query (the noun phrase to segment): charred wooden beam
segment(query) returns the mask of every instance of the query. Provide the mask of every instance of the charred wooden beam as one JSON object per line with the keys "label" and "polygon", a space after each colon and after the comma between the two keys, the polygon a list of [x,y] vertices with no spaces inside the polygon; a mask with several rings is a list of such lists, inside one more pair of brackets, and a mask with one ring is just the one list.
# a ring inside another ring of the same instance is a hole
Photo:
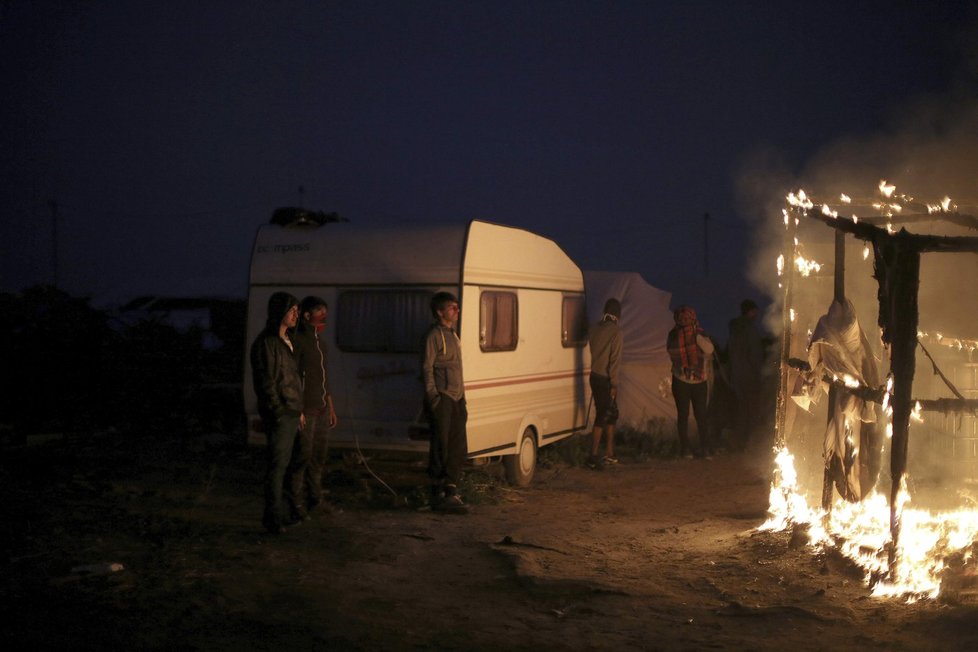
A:
{"label": "charred wooden beam", "polygon": [[925,213],[899,214],[883,217],[877,215],[862,217],[858,217],[858,221],[876,225],[897,224],[916,224],[939,221],[946,222],[974,230],[978,230],[978,217],[959,213],[939,212],[937,213]]}
{"label": "charred wooden beam", "polygon": [[859,239],[872,242],[881,241],[899,236],[906,238],[905,246],[918,253],[933,252],[953,253],[957,252],[966,253],[978,253],[978,237],[952,236],[938,236],[913,234],[903,230],[896,234],[891,234],[884,229],[864,221],[854,222],[841,216],[837,218],[819,213],[809,212],[808,217],[818,220],[833,228],[853,235]]}

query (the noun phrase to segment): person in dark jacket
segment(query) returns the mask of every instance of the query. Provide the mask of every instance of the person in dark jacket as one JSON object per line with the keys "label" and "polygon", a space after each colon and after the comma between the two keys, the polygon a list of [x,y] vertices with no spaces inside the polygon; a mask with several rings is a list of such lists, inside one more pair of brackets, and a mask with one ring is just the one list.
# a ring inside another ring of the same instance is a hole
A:
{"label": "person in dark jacket", "polygon": [[294,509],[293,518],[300,520],[308,519],[308,513],[323,503],[323,474],[327,459],[329,430],[336,426],[337,420],[328,383],[326,346],[320,338],[326,327],[328,305],[324,299],[313,296],[305,297],[300,306],[300,319],[295,339],[298,367],[303,380],[303,414],[305,418],[305,426],[298,434],[288,475]]}
{"label": "person in dark jacket", "polygon": [[752,434],[758,428],[761,417],[760,399],[762,391],[761,377],[764,359],[764,352],[761,334],[756,325],[758,306],[749,298],[741,302],[741,316],[729,321],[729,335],[728,346],[731,383],[737,398],[736,409],[736,429],[734,447],[738,450],[744,450],[750,442]]}
{"label": "person in dark jacket", "polygon": [[272,533],[284,533],[287,520],[283,498],[285,478],[297,433],[305,425],[302,410],[302,384],[297,365],[290,331],[296,327],[299,310],[297,298],[285,292],[275,292],[269,299],[267,309],[268,318],[265,329],[258,335],[251,348],[250,356],[252,365],[254,390],[257,396],[258,408],[268,440],[263,525]]}

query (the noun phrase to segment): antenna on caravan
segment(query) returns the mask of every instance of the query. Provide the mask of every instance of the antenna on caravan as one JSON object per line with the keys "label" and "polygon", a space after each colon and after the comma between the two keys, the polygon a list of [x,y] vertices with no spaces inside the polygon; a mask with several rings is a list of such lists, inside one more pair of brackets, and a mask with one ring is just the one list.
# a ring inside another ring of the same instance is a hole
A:
{"label": "antenna on caravan", "polygon": [[349,222],[349,220],[340,216],[335,212],[312,211],[304,209],[300,207],[281,207],[274,210],[270,223],[282,226],[320,226],[326,223],[335,222]]}

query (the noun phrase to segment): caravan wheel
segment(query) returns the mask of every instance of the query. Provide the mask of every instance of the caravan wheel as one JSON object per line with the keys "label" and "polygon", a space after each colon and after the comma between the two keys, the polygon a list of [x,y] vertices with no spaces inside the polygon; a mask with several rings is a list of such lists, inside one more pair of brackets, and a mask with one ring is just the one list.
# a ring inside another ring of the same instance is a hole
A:
{"label": "caravan wheel", "polygon": [[507,481],[511,484],[517,486],[528,486],[533,478],[537,460],[537,450],[535,434],[532,428],[527,428],[523,434],[516,454],[504,456],[503,460]]}

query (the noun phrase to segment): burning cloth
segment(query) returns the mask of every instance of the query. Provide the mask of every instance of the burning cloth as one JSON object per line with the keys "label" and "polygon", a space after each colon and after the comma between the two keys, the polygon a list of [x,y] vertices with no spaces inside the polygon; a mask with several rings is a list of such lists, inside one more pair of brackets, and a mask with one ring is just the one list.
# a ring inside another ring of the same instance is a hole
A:
{"label": "burning cloth", "polygon": [[[823,453],[827,475],[832,478],[840,494],[851,502],[861,500],[873,489],[879,472],[881,440],[876,426],[877,418],[875,404],[860,398],[845,390],[839,390],[829,416],[824,438]],[[828,312],[820,318],[812,335],[808,352],[811,371],[803,374],[803,385],[793,398],[801,407],[808,409],[809,404],[817,401],[823,391],[828,392],[829,385],[822,379],[826,377],[843,379],[848,383],[856,382],[865,387],[876,388],[880,386],[879,364],[862,329],[857,321],[852,303],[846,299],[845,303],[833,302]]]}

